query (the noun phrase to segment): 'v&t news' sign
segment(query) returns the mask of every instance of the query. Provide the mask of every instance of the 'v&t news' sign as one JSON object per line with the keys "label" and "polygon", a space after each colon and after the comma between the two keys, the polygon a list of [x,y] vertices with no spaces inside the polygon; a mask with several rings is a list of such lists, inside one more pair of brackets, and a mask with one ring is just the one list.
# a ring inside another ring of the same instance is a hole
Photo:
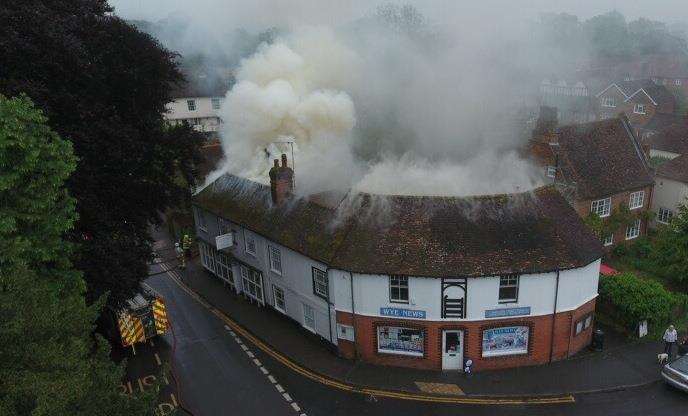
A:
{"label": "'v&t news' sign", "polygon": [[380,315],[385,316],[401,318],[426,319],[426,311],[418,310],[413,310],[396,308],[382,307],[380,309]]}

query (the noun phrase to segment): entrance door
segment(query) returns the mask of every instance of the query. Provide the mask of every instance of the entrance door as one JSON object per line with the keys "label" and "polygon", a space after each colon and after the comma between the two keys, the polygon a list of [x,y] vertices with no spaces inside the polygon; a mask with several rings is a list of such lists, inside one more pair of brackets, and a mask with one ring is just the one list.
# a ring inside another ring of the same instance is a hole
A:
{"label": "entrance door", "polygon": [[443,330],[442,341],[442,370],[463,370],[463,331],[457,330]]}

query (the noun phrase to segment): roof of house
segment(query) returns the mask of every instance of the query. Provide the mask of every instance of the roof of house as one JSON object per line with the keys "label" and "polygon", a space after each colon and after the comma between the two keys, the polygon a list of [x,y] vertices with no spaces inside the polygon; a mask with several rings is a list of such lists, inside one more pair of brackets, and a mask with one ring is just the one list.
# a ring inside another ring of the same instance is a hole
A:
{"label": "roof of house", "polygon": [[684,183],[688,183],[688,153],[681,155],[658,166],[656,172],[658,176],[675,180]]}
{"label": "roof of house", "polygon": [[276,206],[272,204],[268,186],[226,174],[194,197],[195,204],[237,223],[287,247],[336,268],[359,273],[378,274],[395,274],[426,277],[461,276],[476,277],[515,273],[533,273],[581,267],[602,257],[602,248],[599,241],[586,227],[573,209],[554,187],[543,187],[527,193],[462,198],[454,197],[388,196],[381,195],[329,193],[298,199]]}
{"label": "roof of house", "polygon": [[685,117],[679,114],[675,114],[656,112],[646,124],[641,128],[644,130],[654,131],[658,131],[676,124],[687,122]]}
{"label": "roof of house", "polygon": [[197,176],[202,181],[206,176],[217,168],[220,161],[224,155],[221,144],[218,142],[208,144],[201,147],[200,152],[202,159],[197,168],[198,171]]}
{"label": "roof of house", "polygon": [[176,99],[180,98],[217,97],[224,97],[226,93],[230,88],[233,80],[224,79],[221,77],[211,77],[203,75],[195,76],[187,75],[186,80],[172,88],[171,97]]}
{"label": "roof of house", "polygon": [[645,142],[651,149],[680,154],[688,154],[688,119],[683,119],[681,124],[674,124],[663,129],[657,133],[648,137]]}
{"label": "roof of house", "polygon": [[675,98],[671,92],[663,85],[659,85],[649,79],[642,79],[640,80],[622,81],[612,83],[599,93],[596,95],[599,96],[613,86],[618,87],[625,96],[627,101],[629,101],[639,94],[645,93],[655,105],[671,104],[675,103]]}
{"label": "roof of house", "polygon": [[653,184],[652,173],[644,154],[626,118],[622,117],[588,123],[562,127],[557,130],[557,138],[558,146],[552,147],[558,156],[560,170],[564,181],[575,185],[578,199],[590,199],[609,196],[625,191],[639,188]]}

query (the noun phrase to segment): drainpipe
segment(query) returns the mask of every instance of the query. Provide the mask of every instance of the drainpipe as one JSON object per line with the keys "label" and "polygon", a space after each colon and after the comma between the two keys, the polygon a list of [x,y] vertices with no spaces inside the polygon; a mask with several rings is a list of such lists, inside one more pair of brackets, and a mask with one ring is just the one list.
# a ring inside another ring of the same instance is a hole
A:
{"label": "drainpipe", "polygon": [[558,290],[559,288],[560,272],[558,268],[556,271],[556,283],[555,288],[554,305],[552,317],[551,334],[551,338],[550,353],[549,362],[551,363],[553,360],[554,336],[555,330],[556,314],[558,299]]}
{"label": "drainpipe", "polygon": [[353,275],[350,270],[350,281],[351,303],[352,323],[354,338],[354,359],[358,359],[358,352],[357,343],[358,339],[357,335],[355,317],[355,304],[354,300],[353,279]]}
{"label": "drainpipe", "polygon": [[[328,312],[328,321],[329,333],[330,341],[333,345],[334,344],[333,339],[332,328],[330,300],[330,292],[329,283],[330,281],[329,276],[329,272],[330,268],[326,266],[326,273],[328,277],[328,291],[327,293],[328,295],[326,300]],[[336,321],[335,324],[336,326]]]}

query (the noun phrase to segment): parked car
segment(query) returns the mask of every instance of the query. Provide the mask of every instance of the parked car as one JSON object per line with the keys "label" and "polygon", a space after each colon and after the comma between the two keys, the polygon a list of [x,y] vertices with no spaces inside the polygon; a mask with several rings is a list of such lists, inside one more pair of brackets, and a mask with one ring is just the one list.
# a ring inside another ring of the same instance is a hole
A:
{"label": "parked car", "polygon": [[667,383],[688,393],[688,355],[684,355],[667,364],[663,367],[661,372],[662,376]]}

